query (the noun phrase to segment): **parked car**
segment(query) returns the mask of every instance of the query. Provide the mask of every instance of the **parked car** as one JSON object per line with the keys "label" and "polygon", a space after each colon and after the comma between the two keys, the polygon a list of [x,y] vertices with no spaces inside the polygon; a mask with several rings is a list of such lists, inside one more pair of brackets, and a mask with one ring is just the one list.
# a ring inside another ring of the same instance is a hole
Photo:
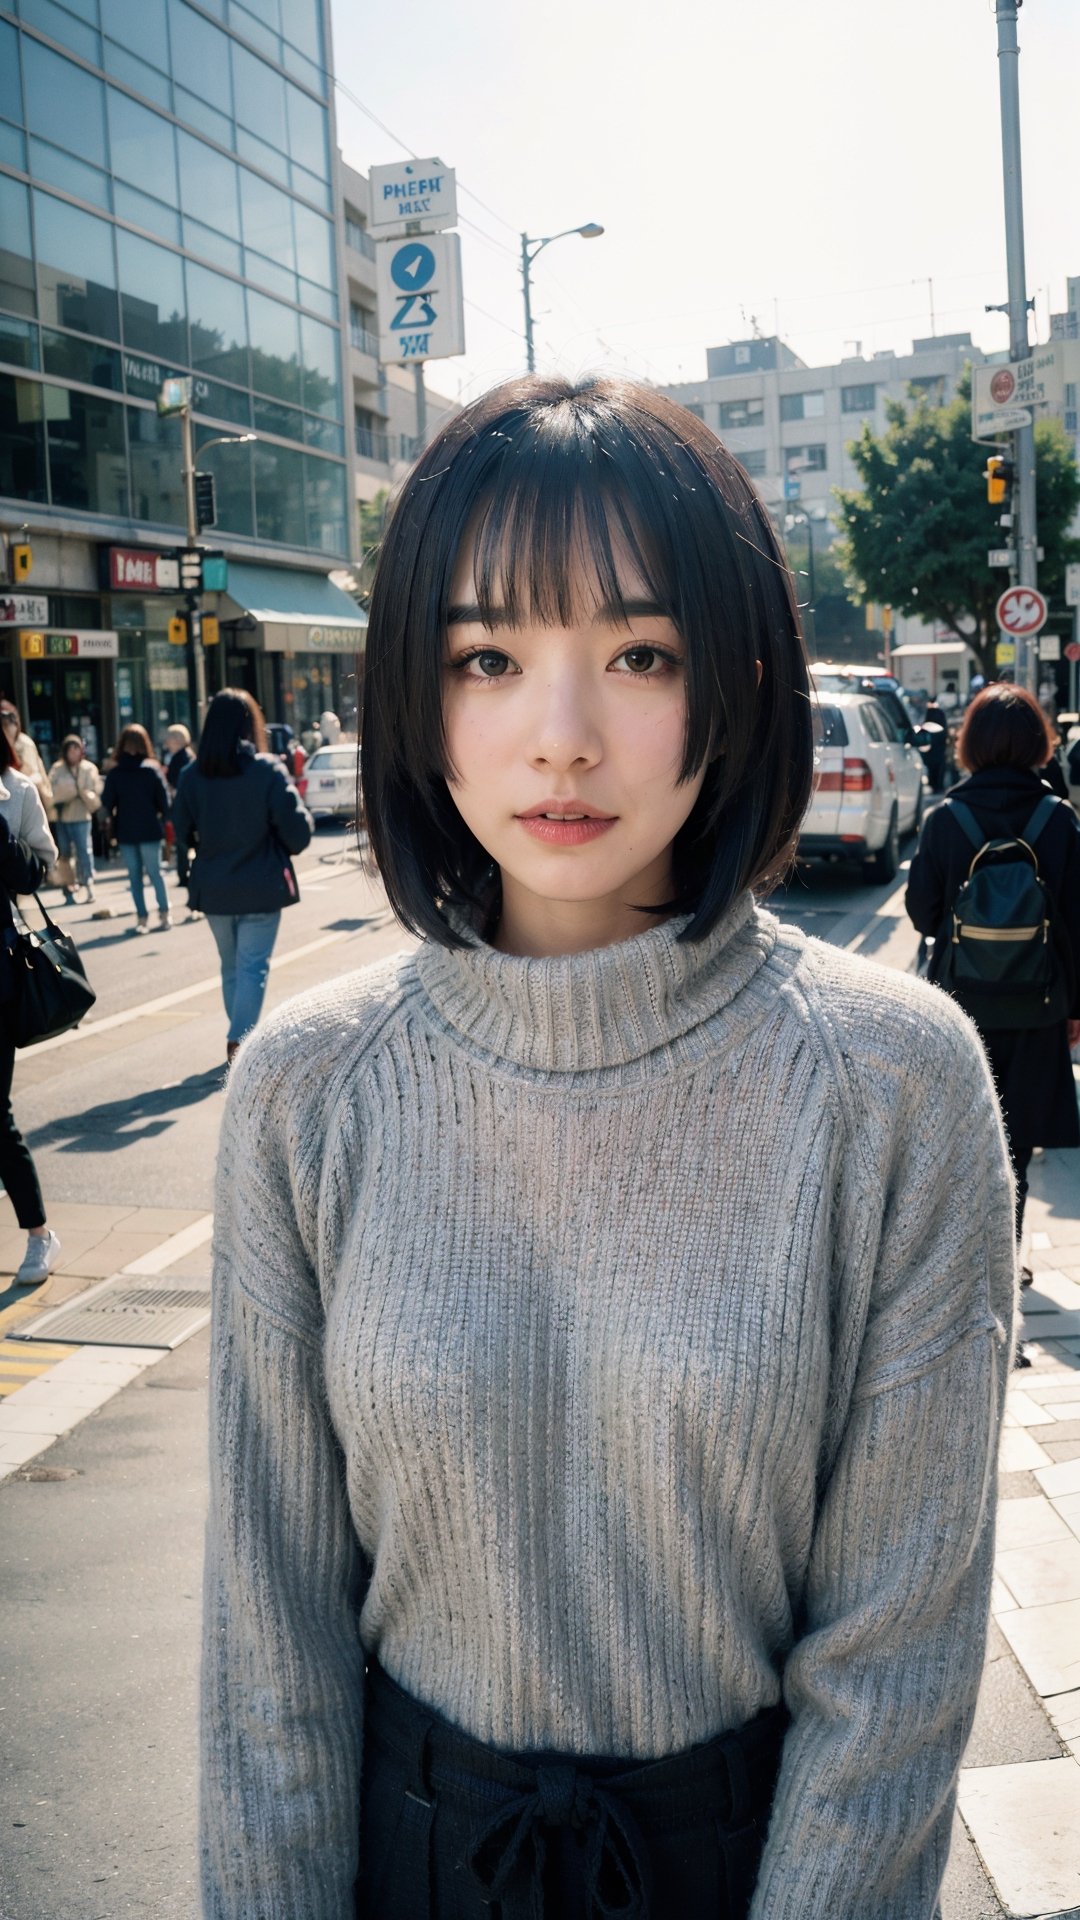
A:
{"label": "parked car", "polygon": [[306,770],[306,804],[315,820],[333,817],[354,817],[356,810],[358,760],[358,748],[355,744],[319,747],[308,760]]}
{"label": "parked car", "polygon": [[916,749],[902,739],[878,700],[870,693],[812,693],[817,743],[814,786],[811,803],[802,825],[798,850],[800,857],[860,862],[866,879],[881,883],[893,879],[899,869],[901,836],[916,831],[922,816],[925,794],[922,760]]}
{"label": "parked car", "polygon": [[810,669],[812,684],[822,693],[856,692],[870,694],[878,703],[888,720],[891,736],[902,748],[906,767],[897,770],[903,797],[900,811],[904,814],[914,792],[922,787],[915,779],[916,758],[925,771],[938,737],[938,731],[921,723],[910,696],[895,677],[872,668],[853,666],[814,664]]}

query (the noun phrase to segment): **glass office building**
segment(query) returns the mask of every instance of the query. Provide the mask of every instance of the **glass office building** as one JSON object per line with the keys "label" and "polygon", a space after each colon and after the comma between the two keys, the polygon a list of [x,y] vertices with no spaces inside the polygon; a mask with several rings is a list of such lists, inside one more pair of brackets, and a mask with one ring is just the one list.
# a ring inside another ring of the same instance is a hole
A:
{"label": "glass office building", "polygon": [[[223,644],[207,656],[211,688],[227,679],[248,684],[275,718],[302,720],[341,700],[357,609],[326,577],[350,557],[350,469],[345,436],[341,298],[343,259],[338,231],[329,11],[322,0],[16,0],[0,0],[0,526],[8,542],[25,524],[35,557],[29,580],[0,590],[0,674],[44,746],[80,724],[100,749],[125,718],[139,719],[157,736],[171,717],[192,718],[185,654],[165,638],[179,596],[156,588],[155,570],[115,557],[183,545],[184,510],[179,421],[158,418],[155,397],[167,373],[192,377],[197,448],[222,435],[254,434],[253,442],[217,446],[201,461],[217,480],[217,526],[202,539],[229,557],[229,591],[219,598]],[[44,629],[45,653],[28,639],[29,626]]]}

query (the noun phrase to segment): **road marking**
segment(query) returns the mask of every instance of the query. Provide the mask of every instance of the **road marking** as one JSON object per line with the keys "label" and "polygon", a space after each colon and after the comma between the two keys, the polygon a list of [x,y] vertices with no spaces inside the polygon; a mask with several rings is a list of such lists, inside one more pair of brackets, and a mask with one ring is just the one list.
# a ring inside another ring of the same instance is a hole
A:
{"label": "road marking", "polygon": [[[189,986],[94,1021],[86,1022],[78,1028],[38,1043],[32,1053],[37,1056],[74,1044],[86,1038],[108,1032],[198,997],[212,990],[220,990],[220,974],[215,974]],[[346,930],[323,935],[271,960],[271,971],[286,966],[350,937]]]}
{"label": "road marking", "polygon": [[207,1213],[204,1217],[179,1231],[149,1253],[138,1257],[120,1270],[123,1274],[134,1275],[159,1274],[211,1238],[213,1227],[213,1213]]}

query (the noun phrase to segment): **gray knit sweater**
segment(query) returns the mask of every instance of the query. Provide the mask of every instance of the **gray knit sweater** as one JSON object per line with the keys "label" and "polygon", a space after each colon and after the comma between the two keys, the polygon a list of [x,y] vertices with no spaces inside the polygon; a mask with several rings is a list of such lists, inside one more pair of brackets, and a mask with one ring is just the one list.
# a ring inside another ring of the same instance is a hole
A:
{"label": "gray knit sweater", "polygon": [[610,948],[543,960],[425,946],[291,1001],[245,1046],[232,1077],[222,1140],[215,1239],[212,1450],[203,1690],[202,1895],[209,1920],[352,1920],[358,1857],[364,1651],[449,1720],[497,1747],[643,1758],[673,1753],[744,1722],[784,1694],[792,1715],[752,1920],[928,1920],[936,1913],[958,1766],[981,1676],[992,1554],[992,1480],[1016,1285],[1010,1173],[986,1063],[973,1028],[941,992],[782,929],[744,896],[704,943],[677,944],[678,919]]}

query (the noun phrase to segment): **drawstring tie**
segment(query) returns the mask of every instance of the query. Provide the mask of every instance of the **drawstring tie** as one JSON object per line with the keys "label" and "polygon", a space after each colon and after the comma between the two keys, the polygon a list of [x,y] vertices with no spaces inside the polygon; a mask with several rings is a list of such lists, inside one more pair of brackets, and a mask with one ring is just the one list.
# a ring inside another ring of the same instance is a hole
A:
{"label": "drawstring tie", "polygon": [[531,1849],[531,1909],[534,1920],[543,1920],[547,1829],[571,1827],[586,1835],[583,1875],[593,1914],[608,1920],[649,1920],[648,1862],[638,1824],[615,1793],[566,1764],[537,1767],[535,1791],[517,1794],[475,1832],[468,1856],[468,1866],[489,1903],[504,1897],[511,1881]]}

